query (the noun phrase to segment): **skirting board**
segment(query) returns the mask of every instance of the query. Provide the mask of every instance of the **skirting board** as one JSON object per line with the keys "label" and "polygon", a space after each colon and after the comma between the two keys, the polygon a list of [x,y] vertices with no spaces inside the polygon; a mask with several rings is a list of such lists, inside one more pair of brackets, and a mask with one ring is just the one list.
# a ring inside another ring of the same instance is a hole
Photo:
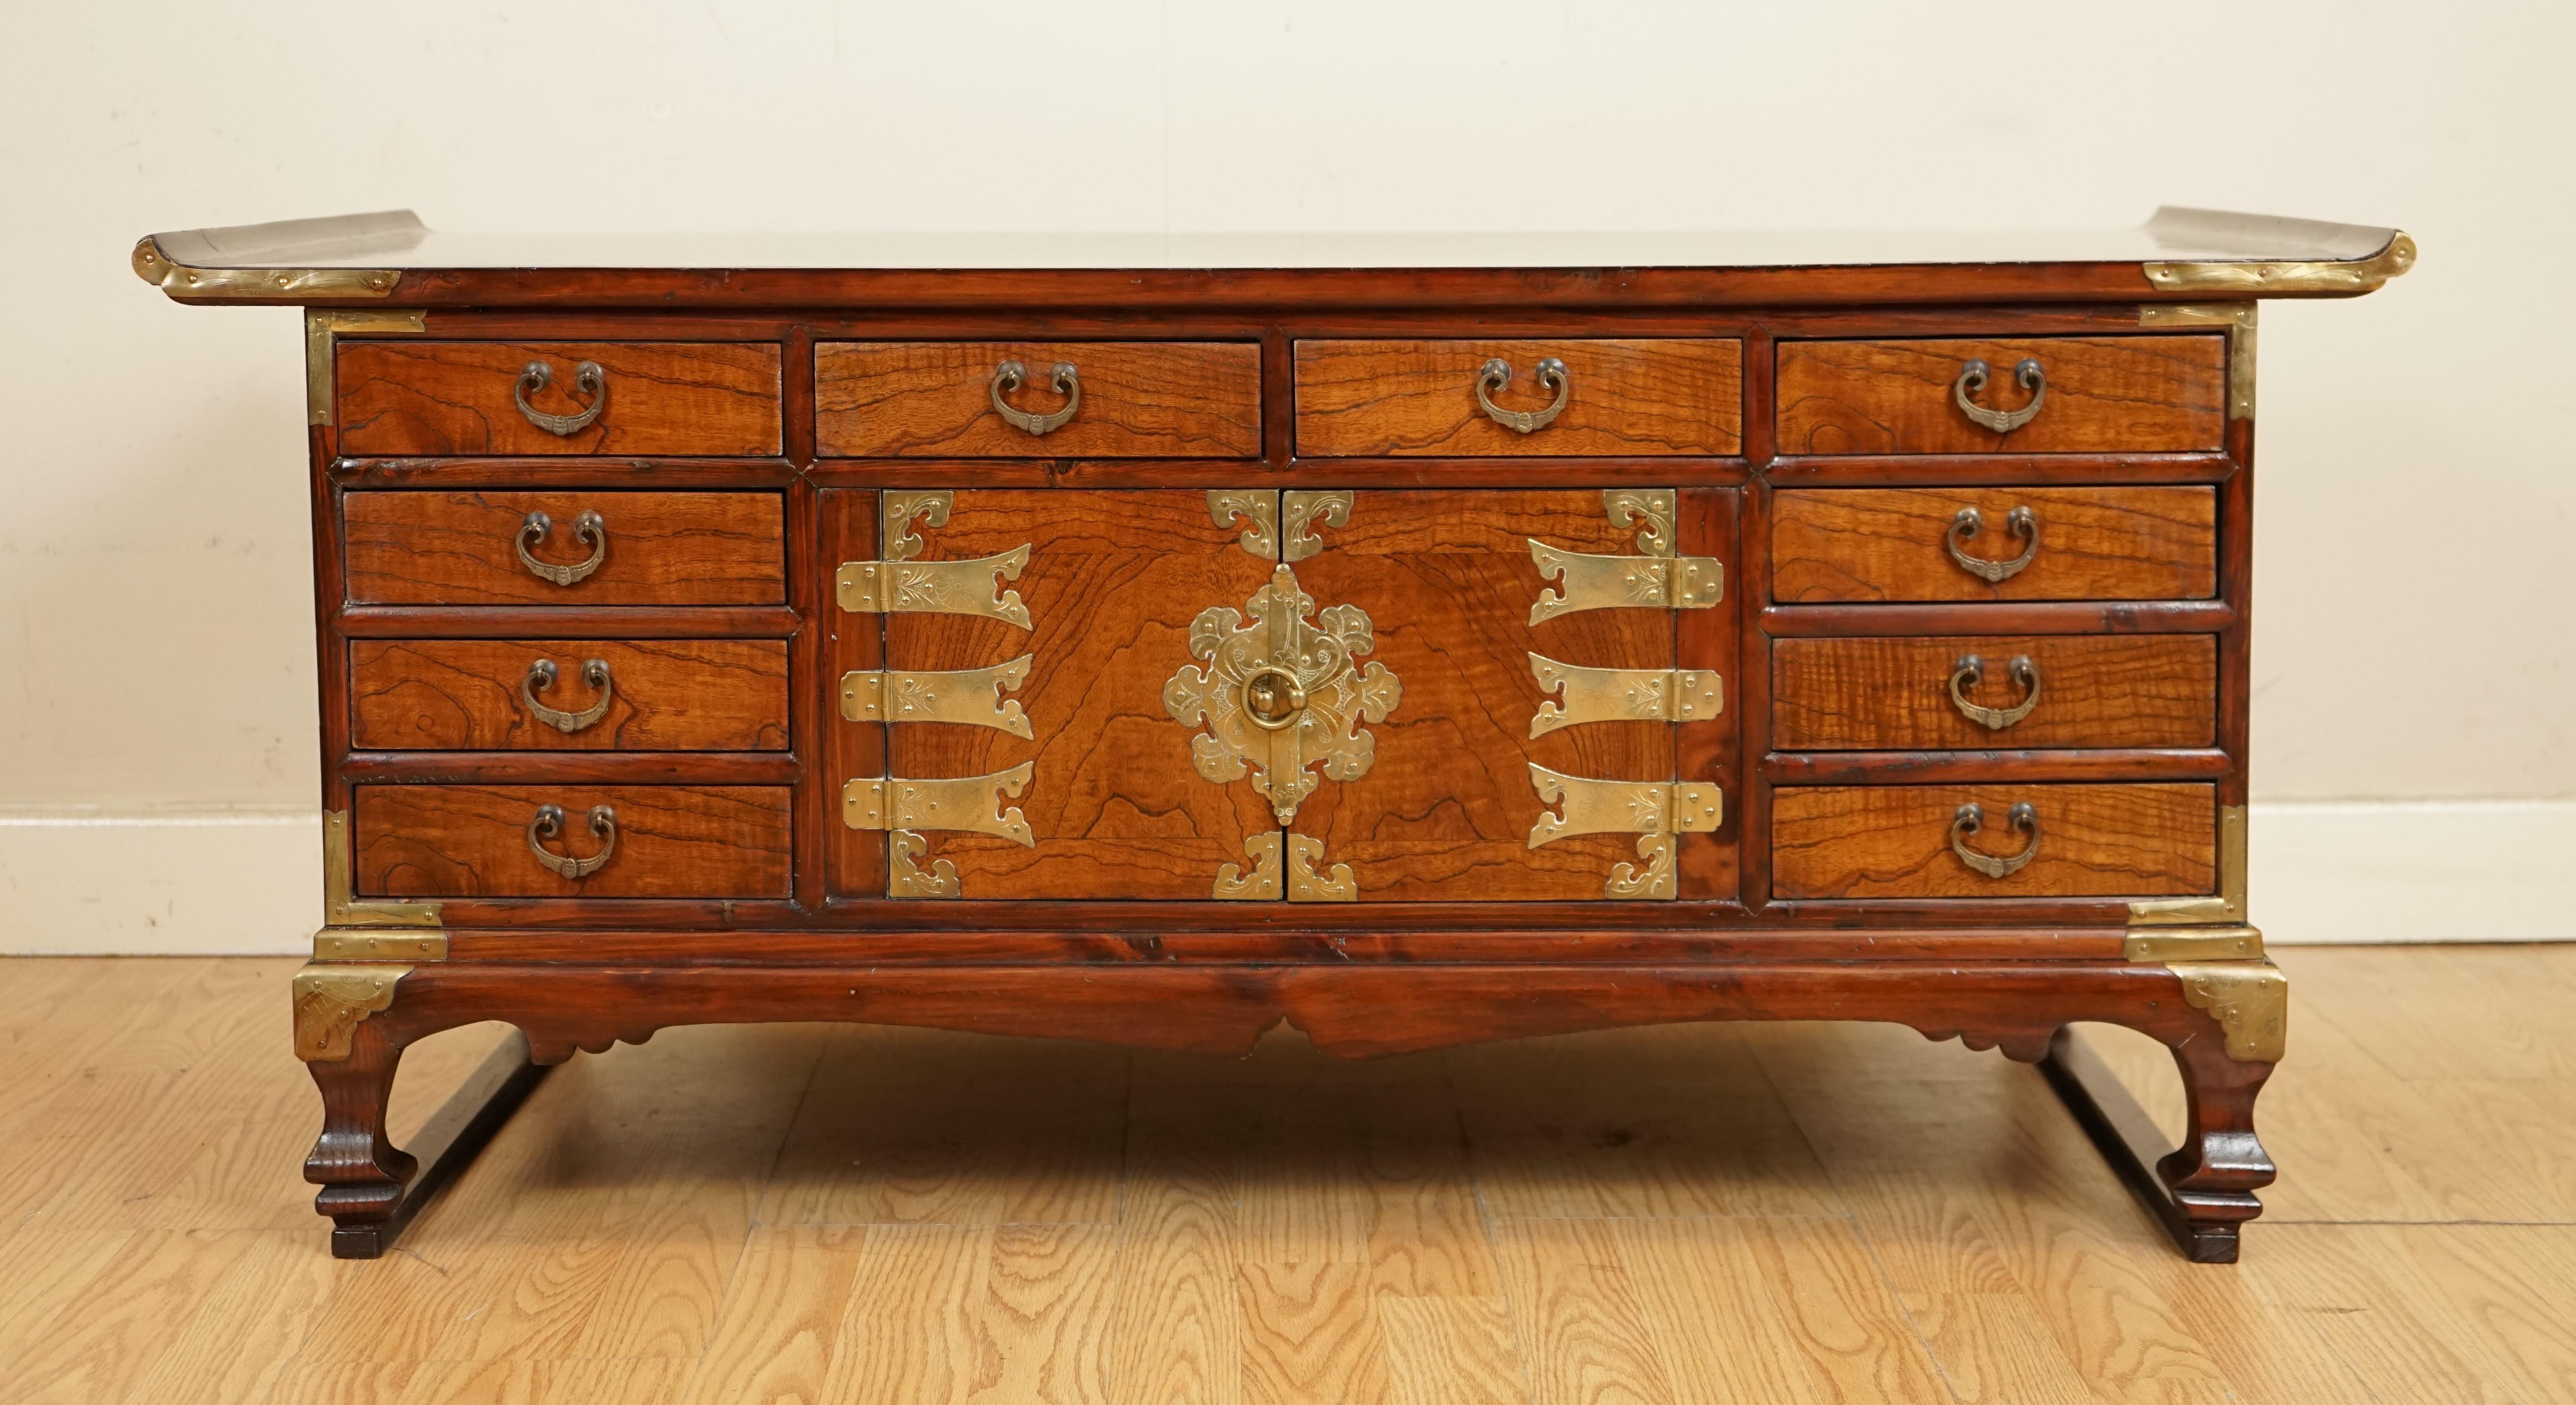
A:
{"label": "skirting board", "polygon": [[[51,811],[0,811],[0,954],[216,955],[302,953],[320,919],[319,818],[313,811]],[[2272,943],[2576,940],[2576,800],[2287,802],[2254,805],[2250,829],[2252,918]]]}

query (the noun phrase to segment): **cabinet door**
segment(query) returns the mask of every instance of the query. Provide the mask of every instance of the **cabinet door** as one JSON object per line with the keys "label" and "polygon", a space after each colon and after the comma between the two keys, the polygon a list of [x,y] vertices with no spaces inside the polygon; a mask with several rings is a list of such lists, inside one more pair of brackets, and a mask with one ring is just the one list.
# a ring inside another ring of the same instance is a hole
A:
{"label": "cabinet door", "polygon": [[[1697,721],[1717,726],[1722,684],[1711,659],[1678,673],[1677,612],[1659,593],[1684,569],[1703,573],[1692,588],[1714,604],[1716,561],[1676,556],[1675,494],[1671,490],[1355,491],[1340,521],[1320,528],[1321,546],[1293,567],[1315,600],[1356,605],[1374,624],[1374,657],[1401,682],[1402,701],[1374,731],[1373,761],[1362,777],[1322,785],[1290,822],[1290,887],[1298,886],[1302,861],[1340,896],[1362,901],[1528,901],[1674,897],[1677,840],[1714,844],[1708,833],[1650,834],[1671,819],[1639,811],[1677,799],[1676,691]],[[1603,800],[1621,804],[1626,831],[1552,833],[1560,822],[1579,830],[1577,808]],[[1581,795],[1545,799],[1536,766],[1562,777]],[[1712,804],[1718,787],[1706,776],[1690,787],[1691,805]],[[1690,825],[1705,831],[1717,817],[1703,808]],[[1541,606],[1558,595],[1571,610]]]}
{"label": "cabinet door", "polygon": [[[1193,770],[1189,734],[1167,716],[1162,692],[1175,667],[1189,659],[1192,620],[1212,602],[1240,603],[1269,579],[1274,563],[1245,549],[1242,523],[1220,524],[1204,491],[957,490],[946,493],[880,493],[885,557],[908,565],[1026,555],[1014,578],[983,577],[995,600],[1015,592],[1027,623],[988,614],[919,613],[898,597],[884,624],[886,775],[912,782],[999,775],[1028,766],[1018,794],[986,796],[999,811],[1018,810],[1026,837],[935,828],[889,835],[889,893],[986,899],[1207,899],[1226,864],[1250,872],[1261,855],[1246,840],[1277,837],[1269,806],[1243,786],[1211,785]],[[944,686],[918,676],[994,669],[1024,661],[1016,686],[983,682],[967,690],[984,721],[911,720],[904,694]],[[992,714],[1017,704],[1021,726],[993,726]]]}

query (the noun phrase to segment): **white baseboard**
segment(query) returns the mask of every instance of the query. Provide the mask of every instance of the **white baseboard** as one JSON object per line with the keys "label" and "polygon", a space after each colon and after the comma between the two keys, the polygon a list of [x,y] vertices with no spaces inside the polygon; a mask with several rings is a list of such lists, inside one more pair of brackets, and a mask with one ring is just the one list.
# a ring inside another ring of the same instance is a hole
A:
{"label": "white baseboard", "polygon": [[[321,913],[318,813],[299,810],[95,811],[0,811],[0,954],[291,954],[305,951]],[[2251,915],[2272,943],[2576,940],[2576,801],[2258,802],[2251,818]]]}

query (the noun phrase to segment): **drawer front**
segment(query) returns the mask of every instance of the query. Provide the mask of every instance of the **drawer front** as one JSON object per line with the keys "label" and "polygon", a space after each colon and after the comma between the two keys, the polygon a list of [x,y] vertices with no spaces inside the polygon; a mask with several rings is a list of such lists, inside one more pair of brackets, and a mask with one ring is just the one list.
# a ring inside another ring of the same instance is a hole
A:
{"label": "drawer front", "polygon": [[[780,603],[785,600],[782,501],[773,493],[457,492],[351,492],[343,498],[348,598],[354,603],[481,605],[719,605]],[[548,567],[578,577],[563,584],[538,572]],[[595,518],[596,530],[584,535],[585,513]]]}
{"label": "drawer front", "polygon": [[1773,497],[1773,597],[1783,603],[2037,600],[2206,599],[2216,594],[2217,491],[2205,485],[2089,488],[1785,489]]}
{"label": "drawer front", "polygon": [[[1306,456],[1577,456],[1732,455],[1741,451],[1742,376],[1740,342],[1720,339],[1510,341],[1299,341],[1295,348],[1297,451]],[[1487,401],[1504,416],[1526,413],[1542,416],[1561,403],[1552,417],[1525,432],[1488,411]],[[1495,360],[1510,366],[1509,380],[1495,386],[1484,369]],[[1562,379],[1541,376],[1541,362],[1562,363]]]}
{"label": "drawer front", "polygon": [[1782,639],[1773,644],[1773,746],[1781,751],[2102,747],[2206,747],[2216,736],[2216,640],[2208,635],[2129,635]]}
{"label": "drawer front", "polygon": [[782,640],[523,641],[361,639],[351,642],[353,745],[366,750],[518,750],[773,751],[788,747],[788,648]]}
{"label": "drawer front", "polygon": [[[2216,451],[2224,434],[2226,340],[2216,335],[1782,342],[1778,349],[1779,452],[1790,455]],[[1958,402],[1963,390],[1976,409],[2017,413],[2033,402],[2033,391],[2016,373],[2024,361],[2036,361],[2044,386],[2038,412],[2017,428],[2003,431],[1980,423]],[[1982,388],[1963,387],[1962,374],[1978,360],[1987,368]]]}
{"label": "drawer front", "polygon": [[668,342],[477,342],[383,341],[342,343],[336,354],[335,379],[340,452],[352,455],[541,455],[564,454],[767,456],[781,453],[781,351],[771,344]]}
{"label": "drawer front", "polygon": [[[1253,343],[962,342],[916,343],[825,342],[816,346],[817,452],[831,457],[1253,458],[1260,452],[1260,349]],[[1007,364],[1021,368],[1015,385],[1001,374]],[[1058,379],[1059,364],[1073,369],[1070,380]]]}
{"label": "drawer front", "polygon": [[[359,895],[407,898],[539,897],[786,898],[791,890],[791,790],[786,787],[367,785],[354,792],[354,877]],[[590,871],[567,877],[540,859],[532,844],[563,860],[607,859]],[[550,833],[530,830],[549,804],[561,812]],[[591,817],[605,808],[606,822],[596,828]]]}
{"label": "drawer front", "polygon": [[[2003,898],[2184,896],[2214,893],[2217,879],[2215,789],[2206,783],[2158,784],[1794,787],[1773,792],[1774,896],[1785,899]],[[1997,877],[1981,871],[1957,850],[2010,863],[2029,849],[2028,859]],[[2018,830],[2011,819],[2015,805],[2031,805],[2036,831]],[[1960,811],[1977,805],[1980,823],[1973,833],[1960,833]]]}

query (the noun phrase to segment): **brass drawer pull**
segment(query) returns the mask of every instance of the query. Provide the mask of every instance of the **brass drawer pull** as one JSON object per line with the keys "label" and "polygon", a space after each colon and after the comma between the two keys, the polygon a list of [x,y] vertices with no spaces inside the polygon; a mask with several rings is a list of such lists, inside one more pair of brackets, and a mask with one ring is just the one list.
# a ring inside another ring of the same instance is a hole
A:
{"label": "brass drawer pull", "polygon": [[576,733],[601,721],[610,709],[614,695],[610,667],[604,659],[586,660],[582,670],[583,679],[600,695],[590,707],[577,712],[552,708],[537,701],[534,691],[551,689],[558,680],[558,666],[550,659],[541,658],[531,662],[520,689],[523,702],[534,717],[566,734]]}
{"label": "brass drawer pull", "polygon": [[1489,359],[1480,369],[1475,385],[1475,397],[1485,413],[1495,421],[1525,436],[1550,424],[1566,407],[1570,399],[1570,378],[1564,361],[1550,356],[1538,362],[1535,373],[1537,382],[1542,389],[1553,389],[1555,401],[1545,409],[1536,411],[1508,411],[1496,406],[1489,393],[1507,386],[1513,378],[1513,369],[1505,359]]}
{"label": "brass drawer pull", "polygon": [[2026,801],[2010,806],[2007,818],[2010,828],[2028,834],[2028,841],[2020,853],[2009,856],[1994,856],[1971,849],[1965,842],[1966,837],[1979,832],[1983,824],[1982,806],[1972,802],[1958,807],[1950,827],[1950,844],[1957,856],[1972,869],[1988,878],[2001,879],[2021,870],[2036,856],[2040,843],[2040,825],[2035,807]]}
{"label": "brass drawer pull", "polygon": [[593,551],[588,559],[577,564],[559,565],[539,561],[530,551],[531,545],[544,542],[550,536],[553,524],[548,514],[540,511],[530,512],[524,520],[516,540],[518,557],[531,573],[558,586],[569,587],[589,577],[604,563],[606,548],[604,519],[597,512],[585,510],[577,516],[572,527],[576,541],[590,543]]}
{"label": "brass drawer pull", "polygon": [[1981,657],[1971,653],[1958,661],[1949,680],[1949,693],[1954,704],[1963,715],[1993,731],[2006,729],[2025,719],[2040,701],[2040,678],[2034,662],[2028,655],[2014,655],[2009,666],[2009,676],[2026,690],[2023,700],[2010,708],[1992,708],[1970,702],[1964,693],[1981,682],[1984,669]]}
{"label": "brass drawer pull", "polygon": [[535,426],[557,436],[571,436],[591,426],[603,414],[608,398],[603,367],[592,361],[582,361],[576,368],[574,387],[577,392],[595,397],[587,407],[574,414],[560,415],[541,412],[532,407],[527,398],[530,393],[542,389],[552,381],[555,372],[549,362],[537,359],[524,367],[515,385],[514,396],[518,409]]}
{"label": "brass drawer pull", "polygon": [[1005,421],[1033,436],[1042,436],[1062,427],[1073,418],[1080,405],[1081,395],[1077,366],[1060,361],[1051,367],[1052,384],[1056,392],[1067,397],[1065,405],[1054,413],[1040,414],[1016,409],[1003,400],[1005,392],[1016,390],[1025,382],[1027,374],[1025,365],[1017,360],[1005,360],[996,367],[989,384],[991,403]]}
{"label": "brass drawer pull", "polygon": [[2027,506],[2015,506],[2007,515],[2007,529],[2026,543],[2018,556],[2007,561],[1970,556],[1962,545],[1983,530],[1983,515],[1972,505],[1959,510],[1945,534],[1945,543],[1952,558],[1960,567],[1990,583],[1999,583],[2017,574],[2031,564],[2039,547],[2035,515]]}
{"label": "brass drawer pull", "polygon": [[2000,434],[2007,434],[2029,423],[2042,409],[2046,392],[2044,372],[2037,358],[2024,358],[2015,367],[2015,380],[2032,394],[2025,407],[2011,411],[1992,410],[1976,405],[1968,397],[1984,388],[1991,376],[1989,363],[1980,358],[1966,361],[1954,383],[1954,399],[1960,410],[1975,423]]}
{"label": "brass drawer pull", "polygon": [[566,879],[579,880],[599,871],[613,856],[616,843],[615,814],[608,805],[593,806],[588,813],[589,829],[603,840],[599,852],[587,859],[552,853],[544,847],[543,841],[557,836],[562,830],[565,814],[560,806],[549,803],[539,807],[528,826],[527,839],[530,852],[549,870]]}

